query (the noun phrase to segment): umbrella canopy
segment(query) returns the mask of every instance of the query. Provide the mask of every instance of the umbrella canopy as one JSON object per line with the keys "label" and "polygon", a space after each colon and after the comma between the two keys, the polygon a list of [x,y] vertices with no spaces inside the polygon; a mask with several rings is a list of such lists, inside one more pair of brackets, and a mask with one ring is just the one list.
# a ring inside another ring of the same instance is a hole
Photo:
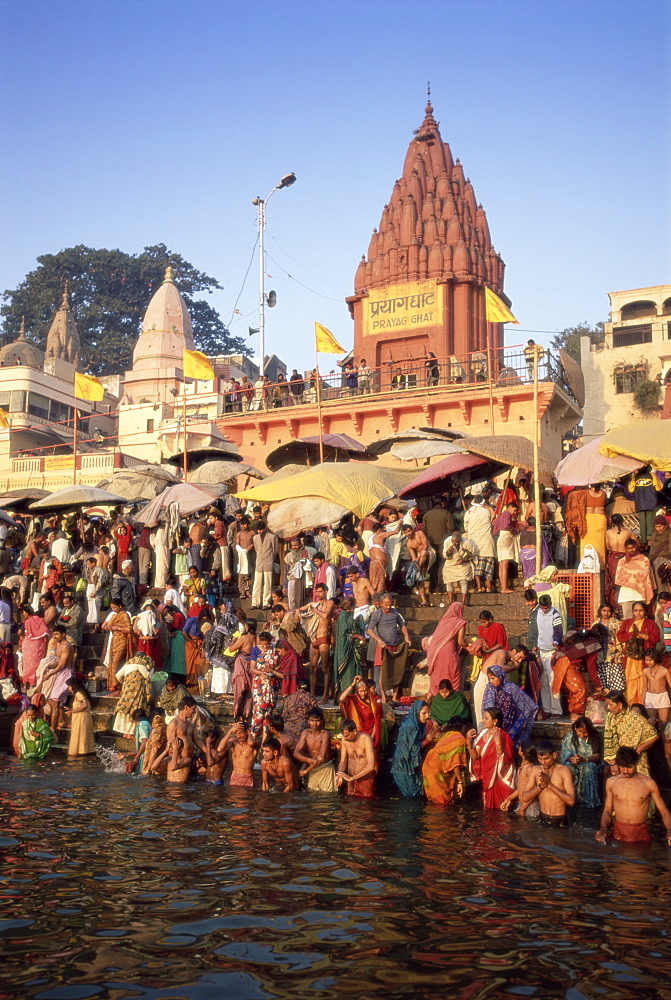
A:
{"label": "umbrella canopy", "polygon": [[462,442],[456,443],[442,438],[438,440],[421,440],[396,442],[391,446],[390,453],[395,457],[403,461],[416,461],[431,457],[459,454],[465,454]]}
{"label": "umbrella canopy", "polygon": [[268,528],[280,538],[288,538],[293,537],[301,531],[307,531],[322,525],[330,525],[338,522],[348,511],[342,504],[319,497],[307,496],[282,501],[272,506],[267,517]]}
{"label": "umbrella canopy", "polygon": [[395,453],[394,449],[397,444],[424,441],[436,441],[442,443],[456,443],[456,439],[466,437],[459,432],[453,432],[449,430],[426,428],[411,428],[404,430],[398,431],[370,443],[366,446],[369,453],[373,455],[383,454],[391,451]]}
{"label": "umbrella canopy", "polygon": [[[319,435],[302,438],[283,444],[269,453],[265,460],[267,467],[274,471],[291,462],[312,465],[319,463],[321,453]],[[345,434],[327,434],[323,435],[324,459],[329,462],[347,462],[352,455],[356,455],[359,459],[367,455],[365,446]]]}
{"label": "umbrella canopy", "polygon": [[432,495],[466,481],[485,478],[502,470],[505,466],[501,463],[494,463],[483,458],[468,454],[449,456],[424,470],[399,492],[399,497],[404,498],[417,498]]}
{"label": "umbrella canopy", "polygon": [[0,507],[10,509],[14,511],[26,511],[32,502],[43,498],[48,495],[48,491],[41,489],[32,487],[10,490],[0,497]]}
{"label": "umbrella canopy", "polygon": [[213,494],[202,488],[186,483],[179,483],[166,489],[151,501],[136,514],[133,520],[143,524],[148,527],[155,527],[161,519],[165,510],[173,503],[177,503],[180,515],[187,516],[213,504]]}
{"label": "umbrella canopy", "polygon": [[10,517],[5,511],[0,509],[0,521],[12,527],[17,529],[24,530],[21,526]]}
{"label": "umbrella canopy", "polygon": [[601,453],[610,458],[622,456],[637,460],[643,465],[649,464],[655,469],[663,471],[671,471],[671,420],[655,420],[626,425],[611,430],[605,434],[600,444]]}
{"label": "umbrella canopy", "polygon": [[170,470],[160,466],[147,464],[147,465],[118,470],[98,483],[98,488],[114,490],[128,500],[135,499],[141,499],[150,500],[159,494],[167,485],[179,483],[179,478]]}
{"label": "umbrella canopy", "polygon": [[[187,452],[191,462],[201,459],[216,458],[239,461],[241,457],[236,445],[225,437],[214,422],[204,420],[187,422]],[[184,440],[181,422],[177,420],[172,426],[166,426],[158,431],[158,441],[163,457],[167,459],[180,460],[184,449]]]}
{"label": "umbrella canopy", "polygon": [[613,458],[608,458],[600,452],[600,447],[603,437],[598,437],[589,443],[568,454],[557,466],[555,477],[559,485],[579,487],[606,481],[617,480],[639,469],[644,463],[634,459],[620,456]]}
{"label": "umbrella canopy", "polygon": [[413,478],[414,472],[352,462],[342,464],[324,463],[294,475],[271,482],[270,478],[258,485],[236,494],[240,498],[269,503],[312,496],[333,501],[360,518],[365,516],[381,502],[397,494]]}
{"label": "umbrella canopy", "polygon": [[266,478],[266,474],[245,463],[229,461],[215,460],[206,462],[189,474],[189,479],[192,484],[225,483],[239,476],[244,475],[261,480]]}
{"label": "umbrella canopy", "polygon": [[53,493],[30,505],[30,510],[48,510],[81,508],[99,505],[107,506],[125,503],[125,497],[95,487],[76,484]]}
{"label": "umbrella canopy", "polygon": [[[528,471],[533,470],[533,445],[530,439],[516,435],[469,437],[463,443],[464,448],[472,454],[512,467],[518,467]],[[539,475],[549,477],[554,474],[556,463],[543,450],[539,448]]]}

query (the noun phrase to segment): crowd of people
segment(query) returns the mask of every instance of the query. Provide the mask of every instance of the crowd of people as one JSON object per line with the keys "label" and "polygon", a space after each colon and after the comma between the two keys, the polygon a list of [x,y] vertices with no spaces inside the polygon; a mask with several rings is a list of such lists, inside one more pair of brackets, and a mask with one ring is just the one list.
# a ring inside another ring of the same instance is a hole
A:
{"label": "crowd of people", "polygon": [[[345,360],[340,372],[318,376],[317,368],[302,374],[295,368],[288,377],[280,370],[274,377],[274,381],[264,373],[251,383],[246,375],[231,378],[223,385],[225,413],[257,411],[317,402],[318,391],[323,399],[364,396],[390,388],[395,392],[422,387],[432,388],[441,384],[453,385],[485,383],[488,379],[490,360],[485,352],[479,351],[465,355],[438,358],[434,352],[426,350],[424,356],[401,367],[390,361],[381,368],[371,367],[365,358]],[[539,378],[551,377],[552,373],[544,370],[547,363],[544,349],[529,339],[520,358],[491,358],[491,364],[497,384],[513,385],[522,383],[522,374],[526,374],[527,381],[533,381],[535,353],[539,358]]]}
{"label": "crowd of people", "polygon": [[[669,649],[671,645],[671,593],[664,589],[671,566],[671,516],[666,515],[667,483],[646,469],[608,494],[602,487],[545,495],[537,511],[528,475],[499,489],[491,482],[468,494],[453,489],[422,510],[388,502],[370,516],[280,540],[268,528],[264,509],[227,497],[187,519],[150,528],[116,508],[107,519],[77,514],[17,519],[18,528],[0,527],[2,582],[0,592],[0,680],[3,700],[20,708],[15,734],[15,751],[29,760],[46,757],[69,708],[69,753],[75,756],[95,751],[91,696],[100,686],[117,695],[113,730],[136,741],[127,768],[182,783],[200,771],[209,782],[251,785],[259,752],[262,789],[337,791],[356,797],[373,798],[390,775],[400,794],[446,805],[456,803],[472,781],[480,782],[483,805],[562,826],[573,807],[604,808],[603,836],[613,814],[617,839],[641,839],[650,801],[671,831],[671,822],[649,770],[648,752],[653,745],[660,761],[671,758]],[[529,616],[526,642],[509,647],[505,626],[484,608],[475,624],[464,615],[471,592],[510,592],[520,569]],[[561,558],[591,573],[603,570],[607,597],[590,629],[577,629],[568,599],[569,586],[556,578]],[[413,643],[394,595],[415,592],[422,607],[437,593],[446,609],[432,634],[424,636],[410,696],[406,691]],[[565,705],[573,723],[557,756],[551,744],[529,743],[534,719],[563,715]],[[102,665],[93,678],[81,653],[85,632],[103,633]],[[235,724],[222,734],[204,699],[226,700]],[[339,733],[329,733],[323,711],[325,705],[340,709]],[[542,528],[541,572],[536,574],[536,517]],[[265,622],[247,613],[264,610]]]}

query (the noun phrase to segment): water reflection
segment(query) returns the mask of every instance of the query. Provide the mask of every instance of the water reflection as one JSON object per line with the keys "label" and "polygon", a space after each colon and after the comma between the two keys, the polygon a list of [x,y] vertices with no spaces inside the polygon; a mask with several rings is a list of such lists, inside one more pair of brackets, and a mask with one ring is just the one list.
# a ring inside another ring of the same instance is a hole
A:
{"label": "water reflection", "polygon": [[10,758],[0,758],[2,940],[4,994],[44,1000],[226,998],[457,998],[530,997],[571,1000],[639,997],[668,999],[669,942],[666,930],[671,911],[668,850],[660,845],[646,853],[595,844],[592,829],[557,831],[468,807],[452,813],[406,801],[369,803],[261,793],[201,785],[171,787],[151,779],[103,772],[97,761],[45,763],[28,767]]}

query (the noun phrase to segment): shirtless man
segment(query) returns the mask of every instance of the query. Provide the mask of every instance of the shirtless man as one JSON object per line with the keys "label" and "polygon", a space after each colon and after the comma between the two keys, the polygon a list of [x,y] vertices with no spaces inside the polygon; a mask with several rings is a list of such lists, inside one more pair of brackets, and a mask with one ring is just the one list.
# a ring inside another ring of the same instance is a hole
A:
{"label": "shirtless man", "polygon": [[286,793],[296,790],[298,786],[298,774],[294,763],[286,754],[282,753],[281,743],[273,737],[267,737],[262,746],[262,762],[261,766],[262,776],[262,791],[269,791],[269,777],[273,779],[277,788]]}
{"label": "shirtless man", "polygon": [[[168,741],[167,754],[167,760],[166,781],[173,783],[185,783],[189,780],[193,758],[187,754],[184,741],[180,737],[176,736]],[[156,764],[153,769],[156,770]]]}
{"label": "shirtless man", "polygon": [[[204,749],[195,738],[194,727],[191,721],[196,711],[196,700],[188,694],[178,702],[176,714],[168,725],[166,733],[167,747],[155,760],[152,771],[156,772],[164,759],[172,755],[174,742],[176,738],[180,739],[184,746],[186,756],[192,759],[195,755],[196,748]],[[186,781],[186,777],[172,780]]]}
{"label": "shirtless man", "polygon": [[330,733],[325,729],[323,712],[319,709],[311,709],[308,713],[307,722],[308,728],[303,731],[294,750],[294,758],[302,765],[299,772],[300,777],[304,779],[305,786],[308,791],[314,791],[335,792],[335,770],[332,758]]}
{"label": "shirtless man", "polygon": [[373,533],[368,540],[368,549],[370,557],[369,575],[371,586],[374,592],[382,592],[386,590],[389,555],[385,543],[389,535],[381,523],[375,522],[373,526]]}
{"label": "shirtless man", "polygon": [[317,599],[316,603],[309,603],[295,612],[296,620],[300,622],[300,612],[307,611],[313,611],[320,620],[318,628],[310,644],[310,688],[311,694],[316,695],[318,665],[321,666],[324,679],[324,688],[321,703],[327,702],[331,694],[330,648],[331,644],[331,624],[335,605],[333,600],[327,600],[327,589],[325,584],[317,584],[314,588],[314,594]]}
{"label": "shirtless man", "polygon": [[249,732],[248,723],[244,720],[240,720],[231,726],[227,734],[221,741],[216,749],[217,754],[228,754],[230,749],[232,769],[229,779],[229,787],[253,787],[253,769],[256,757],[257,747]]}
{"label": "shirtless man", "polygon": [[282,749],[282,753],[293,759],[293,752],[296,746],[297,742],[296,738],[291,734],[284,731],[284,719],[282,715],[278,713],[273,713],[269,717],[266,723],[266,729],[268,734],[278,740]]}
{"label": "shirtless man", "polygon": [[643,680],[644,684],[644,704],[648,712],[650,720],[655,726],[659,720],[663,729],[669,718],[669,712],[671,708],[671,700],[668,693],[671,688],[671,673],[662,662],[662,655],[654,648],[646,652],[644,658]]}
{"label": "shirtless man", "polygon": [[[52,669],[45,673],[42,680],[42,685],[51,678],[63,673],[64,676],[71,676],[74,666],[75,648],[72,643],[68,640],[64,626],[56,625],[53,629],[54,644],[52,648],[58,659]],[[57,739],[61,720],[62,707],[59,699],[52,699],[49,695],[48,702],[50,709],[49,724]]]}
{"label": "shirtless man", "polygon": [[223,774],[228,761],[228,749],[226,743],[226,738],[222,739],[215,750],[212,745],[217,736],[213,729],[205,738],[205,751],[206,761],[205,778],[207,782],[219,786],[223,786]]}
{"label": "shirtless man", "polygon": [[24,557],[27,561],[27,567],[37,567],[41,561],[42,555],[47,546],[46,536],[43,531],[39,531],[28,544],[25,550]]}
{"label": "shirtless man", "polygon": [[336,788],[344,785],[347,796],[371,799],[375,797],[374,786],[377,767],[372,738],[366,733],[358,732],[355,724],[352,720],[346,719],[341,724],[342,737],[340,758],[335,780]]}
{"label": "shirtless man", "polygon": [[671,846],[671,815],[661,796],[656,782],[648,777],[637,773],[637,766],[640,755],[634,748],[623,746],[617,752],[615,759],[619,772],[616,776],[610,777],[606,783],[606,793],[600,827],[596,834],[596,840],[606,843],[613,814],[614,820],[612,833],[615,840],[630,843],[650,843],[650,835],[646,821],[651,799],[654,803],[665,826],[667,844]]}
{"label": "shirtless man", "polygon": [[530,768],[527,774],[525,784],[520,794],[520,803],[526,810],[533,801],[539,801],[539,822],[552,827],[566,827],[568,823],[566,814],[567,808],[575,804],[575,791],[571,772],[567,766],[557,763],[553,744],[546,740],[540,740],[536,747],[539,764]]}
{"label": "shirtless man", "polygon": [[354,619],[366,613],[370,605],[374,591],[368,579],[362,575],[360,570],[355,567],[352,567],[346,571],[346,577],[347,583],[351,586],[352,596],[355,602],[354,611]]}
{"label": "shirtless man", "polygon": [[424,579],[429,567],[430,555],[434,550],[430,548],[427,536],[419,529],[414,529],[407,524],[401,529],[406,542],[406,546],[412,560],[419,568],[422,573],[422,581],[416,585],[420,601],[420,606],[426,607],[430,604],[426,599],[426,591]]}
{"label": "shirtless man", "polygon": [[637,541],[636,537],[631,530],[624,527],[622,515],[616,514],[612,514],[611,519],[612,527],[607,530],[605,534],[607,550],[618,553],[624,553],[626,541],[632,540]]}

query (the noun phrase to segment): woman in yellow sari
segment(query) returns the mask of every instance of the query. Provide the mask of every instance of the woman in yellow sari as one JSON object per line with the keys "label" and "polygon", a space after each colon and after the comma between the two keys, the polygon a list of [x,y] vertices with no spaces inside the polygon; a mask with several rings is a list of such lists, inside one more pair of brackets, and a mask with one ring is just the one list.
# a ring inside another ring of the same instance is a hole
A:
{"label": "woman in yellow sari", "polygon": [[463,797],[465,789],[465,777],[468,758],[466,743],[461,724],[456,721],[448,724],[451,728],[429,749],[422,765],[422,780],[427,800],[441,806],[453,805],[456,800]]}

